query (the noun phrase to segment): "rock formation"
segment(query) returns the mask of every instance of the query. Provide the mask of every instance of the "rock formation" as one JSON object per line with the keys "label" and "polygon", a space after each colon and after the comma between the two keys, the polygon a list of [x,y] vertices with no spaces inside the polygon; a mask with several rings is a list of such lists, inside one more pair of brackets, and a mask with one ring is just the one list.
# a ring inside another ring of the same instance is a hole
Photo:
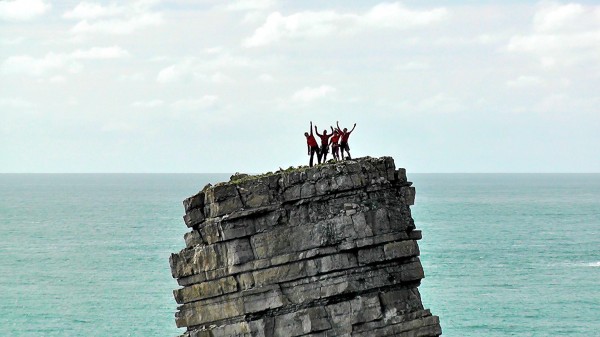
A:
{"label": "rock formation", "polygon": [[185,235],[186,248],[170,257],[171,269],[181,288],[174,291],[174,297],[180,305],[175,316],[177,326],[188,328],[183,337],[210,337],[233,336],[239,337],[346,336],[376,337],[383,336],[440,336],[439,318],[423,308],[418,287],[424,275],[420,261],[417,240],[421,239],[421,232],[415,229],[409,206],[414,202],[415,190],[407,180],[404,168],[397,170],[391,157],[364,158],[284,171],[258,176],[234,175],[229,182],[206,187],[200,192],[184,201],[185,214],[184,221],[191,231]]}

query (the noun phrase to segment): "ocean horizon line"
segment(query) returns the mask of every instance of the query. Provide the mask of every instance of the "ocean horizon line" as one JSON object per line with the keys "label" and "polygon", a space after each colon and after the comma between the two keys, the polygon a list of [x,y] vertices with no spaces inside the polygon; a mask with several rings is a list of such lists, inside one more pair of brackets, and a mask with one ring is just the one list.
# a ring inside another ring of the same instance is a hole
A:
{"label": "ocean horizon line", "polygon": [[[267,173],[265,172],[252,172],[248,173],[242,172],[0,172],[0,175],[162,175],[173,175],[200,174],[221,175],[225,175],[239,173],[243,173],[251,175],[258,175]],[[576,174],[589,175],[600,174],[600,172],[417,172],[411,171],[407,174],[436,174],[459,175],[465,175],[469,174],[476,175],[550,175],[554,174],[559,175],[569,175]],[[270,172],[274,173],[277,171],[272,171]]]}

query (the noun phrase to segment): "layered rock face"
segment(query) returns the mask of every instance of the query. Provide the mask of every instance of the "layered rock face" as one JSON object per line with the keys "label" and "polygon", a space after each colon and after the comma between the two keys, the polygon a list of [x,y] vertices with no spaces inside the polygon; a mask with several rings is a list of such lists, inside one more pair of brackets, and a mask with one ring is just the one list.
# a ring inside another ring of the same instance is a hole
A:
{"label": "layered rock face", "polygon": [[187,327],[184,337],[233,337],[351,336],[371,337],[388,336],[440,336],[439,318],[423,308],[418,287],[424,275],[420,261],[417,240],[421,239],[421,232],[415,229],[409,206],[414,202],[415,190],[407,180],[404,169],[396,169],[392,157],[372,158],[366,157],[357,159],[259,176],[236,175],[230,182],[210,186],[184,201],[186,225],[192,229],[185,236],[186,248],[170,257],[171,269],[181,288],[174,291],[174,297],[180,305],[175,316],[177,327]]}

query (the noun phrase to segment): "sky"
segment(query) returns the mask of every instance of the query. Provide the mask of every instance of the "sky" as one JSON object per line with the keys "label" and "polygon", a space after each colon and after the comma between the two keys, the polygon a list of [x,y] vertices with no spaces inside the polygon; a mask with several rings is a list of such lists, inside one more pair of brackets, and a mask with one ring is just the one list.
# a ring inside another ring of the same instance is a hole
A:
{"label": "sky", "polygon": [[305,136],[311,120],[322,130],[339,123],[342,128],[358,124],[349,141],[353,157],[390,156],[409,172],[600,172],[600,1],[372,1],[182,0],[98,1],[0,0],[0,173],[200,173],[233,172],[260,173],[308,163]]}

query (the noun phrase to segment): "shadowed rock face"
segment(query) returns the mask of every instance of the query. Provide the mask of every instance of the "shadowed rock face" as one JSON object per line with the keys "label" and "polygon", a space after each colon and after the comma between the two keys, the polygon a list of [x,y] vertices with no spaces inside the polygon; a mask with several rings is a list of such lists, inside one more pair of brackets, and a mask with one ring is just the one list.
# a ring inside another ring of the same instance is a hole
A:
{"label": "shadowed rock face", "polygon": [[187,327],[185,337],[219,337],[223,336],[250,337],[335,336],[440,336],[439,318],[423,307],[417,287],[424,276],[417,243],[422,233],[415,229],[409,206],[414,203],[415,190],[407,180],[404,169],[396,169],[392,157],[372,158],[367,157],[261,176],[233,175],[232,181],[211,186],[184,201],[185,214],[184,221],[191,231],[185,235],[186,248],[170,257],[171,269],[181,288],[174,291],[174,297],[180,305],[175,316],[177,327]]}

